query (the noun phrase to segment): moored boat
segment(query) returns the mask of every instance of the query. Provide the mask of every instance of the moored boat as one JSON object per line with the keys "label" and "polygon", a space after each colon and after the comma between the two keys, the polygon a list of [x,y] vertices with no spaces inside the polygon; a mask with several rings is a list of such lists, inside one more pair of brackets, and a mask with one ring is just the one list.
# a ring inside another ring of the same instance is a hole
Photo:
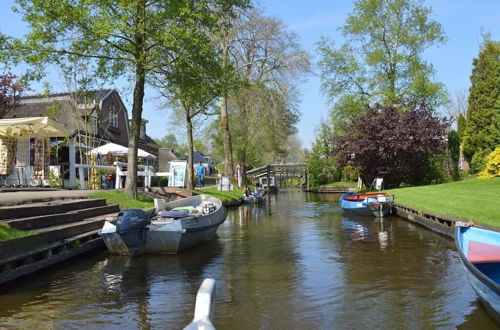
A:
{"label": "moored boat", "polygon": [[198,195],[191,197],[166,203],[164,200],[155,199],[155,208],[154,213],[150,215],[139,209],[124,210],[119,213],[116,226],[107,221],[100,232],[110,253],[125,254],[134,256],[142,254],[174,254],[200,244],[213,238],[218,228],[226,220],[227,212],[221,201],[214,197],[206,195]]}
{"label": "moored boat", "polygon": [[254,204],[259,204],[264,202],[265,200],[265,196],[257,196],[252,195],[248,196],[244,196],[243,199],[245,203]]}
{"label": "moored boat", "polygon": [[393,197],[388,195],[385,193],[368,193],[364,194],[352,192],[348,192],[339,196],[339,201],[340,205],[343,210],[354,214],[365,215],[373,215],[376,217],[384,217],[392,210]]}
{"label": "moored boat", "polygon": [[464,224],[456,223],[455,243],[465,270],[465,274],[471,285],[479,297],[488,314],[492,317],[496,324],[500,326],[500,232],[493,231],[474,227],[465,227]]}

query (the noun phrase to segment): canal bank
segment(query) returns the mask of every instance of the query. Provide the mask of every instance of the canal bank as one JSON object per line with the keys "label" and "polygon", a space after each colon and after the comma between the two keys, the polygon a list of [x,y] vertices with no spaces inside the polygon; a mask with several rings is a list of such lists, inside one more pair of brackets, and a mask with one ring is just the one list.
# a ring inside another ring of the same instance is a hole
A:
{"label": "canal bank", "polygon": [[61,264],[48,272],[40,274],[4,291],[0,298],[0,326],[56,328],[110,327],[157,328],[181,328],[191,322],[195,295],[203,279],[209,277],[217,280],[214,324],[218,329],[291,328],[307,327],[313,329],[338,328],[342,329],[365,328],[367,323],[376,328],[471,328],[496,329],[482,309],[477,297],[464,278],[460,261],[451,240],[415,224],[396,217],[389,217],[381,222],[369,217],[354,217],[343,213],[336,202],[338,196],[326,194],[308,194],[292,190],[272,195],[265,205],[246,205],[230,210],[227,220],[219,229],[217,237],[206,244],[176,256],[146,256],[142,258],[111,256],[104,252]]}

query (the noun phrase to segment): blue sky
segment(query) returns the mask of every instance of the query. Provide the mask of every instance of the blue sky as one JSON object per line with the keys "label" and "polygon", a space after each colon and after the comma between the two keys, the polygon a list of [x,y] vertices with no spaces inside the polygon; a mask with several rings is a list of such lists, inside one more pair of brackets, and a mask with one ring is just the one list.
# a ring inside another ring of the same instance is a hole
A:
{"label": "blue sky", "polygon": [[[500,40],[500,0],[426,0],[425,5],[433,9],[432,18],[440,23],[448,39],[444,45],[427,50],[424,56],[427,61],[433,65],[436,71],[435,79],[442,82],[450,92],[468,88],[470,84],[469,78],[472,68],[472,60],[478,53],[482,40],[481,33],[486,32],[491,34],[493,40]],[[335,40],[337,44],[342,44],[342,39],[338,28],[343,25],[348,14],[352,11],[353,2],[345,0],[316,0],[312,1],[296,0],[258,0],[266,14],[280,18],[289,28],[297,33],[304,48],[314,56],[313,60],[314,64],[319,58],[315,56],[316,42],[323,36],[327,36]],[[300,88],[302,97],[300,105],[301,119],[298,125],[299,135],[304,147],[309,148],[314,140],[315,132],[321,117],[328,117],[327,101],[320,91],[320,81],[316,70]],[[169,115],[167,111],[159,109],[159,103],[151,96],[146,95],[143,117],[149,120],[148,133],[151,137],[160,138],[169,133]],[[18,14],[11,12],[12,0],[0,0],[0,31],[10,35],[21,36],[26,30],[25,26]],[[53,73],[49,78],[54,91],[65,91],[64,87],[56,82],[58,75]],[[131,96],[123,95],[130,113],[131,109]]]}

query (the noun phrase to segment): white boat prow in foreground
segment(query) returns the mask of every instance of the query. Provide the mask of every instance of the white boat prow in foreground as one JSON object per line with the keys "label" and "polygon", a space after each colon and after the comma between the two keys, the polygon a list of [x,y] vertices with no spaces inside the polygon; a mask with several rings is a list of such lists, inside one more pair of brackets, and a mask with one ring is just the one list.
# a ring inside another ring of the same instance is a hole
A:
{"label": "white boat prow in foreground", "polygon": [[143,210],[137,209],[124,210],[119,212],[116,226],[109,222],[105,223],[100,233],[108,249],[112,253],[136,256],[142,254],[174,254],[186,249],[196,246],[213,238],[218,228],[226,220],[227,212],[220,199],[207,195],[199,195],[171,202],[155,199],[155,213],[150,217]]}

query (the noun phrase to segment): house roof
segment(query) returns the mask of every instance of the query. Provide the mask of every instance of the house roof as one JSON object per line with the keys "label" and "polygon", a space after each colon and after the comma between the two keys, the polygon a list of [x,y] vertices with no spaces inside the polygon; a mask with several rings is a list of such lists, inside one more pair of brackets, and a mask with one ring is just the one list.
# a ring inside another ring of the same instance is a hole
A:
{"label": "house roof", "polygon": [[116,89],[102,89],[100,90],[96,90],[77,92],[56,93],[52,93],[47,95],[28,95],[21,98],[22,103],[43,103],[51,101],[60,100],[66,100],[72,97],[76,97],[78,104],[84,104],[86,100],[92,100],[91,102],[96,104],[100,102],[112,93]]}
{"label": "house roof", "polygon": [[[211,163],[211,158],[206,156],[201,152],[196,150],[194,150],[193,153],[193,164],[204,163]],[[186,157],[181,160],[187,160],[187,157]]]}

